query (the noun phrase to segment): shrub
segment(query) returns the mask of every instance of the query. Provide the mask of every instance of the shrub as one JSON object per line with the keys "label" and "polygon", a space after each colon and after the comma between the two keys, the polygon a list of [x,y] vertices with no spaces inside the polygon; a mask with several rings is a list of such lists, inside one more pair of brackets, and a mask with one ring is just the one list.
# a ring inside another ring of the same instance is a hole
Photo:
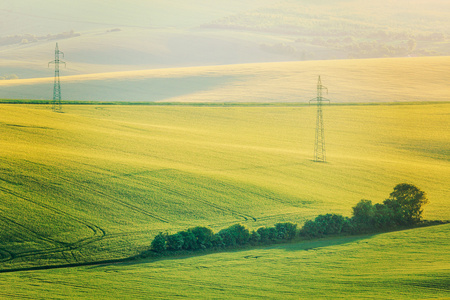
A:
{"label": "shrub", "polygon": [[277,239],[282,240],[291,240],[296,237],[297,231],[297,224],[296,224],[288,222],[284,223],[279,223],[275,224],[276,235]]}
{"label": "shrub", "polygon": [[160,233],[155,237],[151,244],[151,250],[157,252],[185,250],[195,251],[201,249],[229,247],[250,244],[254,245],[272,243],[278,241],[295,239],[298,231],[301,236],[313,238],[327,235],[350,234],[394,227],[398,225],[413,225],[421,221],[422,215],[422,206],[428,202],[425,193],[413,185],[409,184],[399,184],[383,203],[373,205],[370,200],[362,200],[353,207],[353,218],[343,217],[342,215],[332,214],[319,215],[313,220],[306,221],[301,229],[297,231],[297,224],[288,222],[284,223],[278,223],[273,227],[261,227],[251,232],[244,226],[238,223],[222,230],[215,234],[210,228],[199,226],[171,235]]}
{"label": "shrub", "polygon": [[333,214],[328,214],[324,215],[320,215],[316,217],[314,221],[310,220],[306,222],[301,230],[301,235],[309,237],[320,237],[324,235],[338,234],[342,233],[342,232],[345,227],[347,231],[349,229],[344,226],[348,226],[348,220],[341,215]]}
{"label": "shrub", "polygon": [[327,235],[330,234],[339,234],[341,233],[344,226],[345,220],[345,219],[342,215],[334,214],[327,214],[318,217],[321,221],[323,225],[323,233]]}
{"label": "shrub", "polygon": [[210,228],[198,226],[196,227],[188,230],[194,235],[196,243],[198,249],[204,249],[211,248],[212,246],[212,239],[214,235],[213,231]]}
{"label": "shrub", "polygon": [[168,235],[167,237],[166,246],[167,250],[171,251],[175,251],[182,250],[184,245],[184,240],[183,236],[181,232],[179,232],[177,233],[172,235]]}
{"label": "shrub", "polygon": [[261,241],[261,237],[259,233],[257,231],[253,230],[250,235],[249,243],[253,245],[256,245],[260,243]]}
{"label": "shrub", "polygon": [[243,245],[247,244],[250,238],[250,233],[248,229],[244,226],[240,224],[236,224],[220,231],[218,235],[222,235],[223,241],[226,247],[231,246],[239,245]]}
{"label": "shrub", "polygon": [[351,219],[352,218],[345,217],[344,219],[344,223],[342,227],[342,231],[340,232],[347,234],[353,234],[355,232],[355,228],[353,223]]}
{"label": "shrub", "polygon": [[374,210],[373,223],[376,228],[380,229],[391,228],[396,226],[396,222],[394,216],[394,212],[392,208],[390,206],[381,204],[375,204],[374,206]]}
{"label": "shrub", "polygon": [[352,220],[358,231],[365,231],[369,229],[372,229],[374,224],[374,208],[371,201],[369,200],[362,199],[354,208],[353,206],[353,215]]}
{"label": "shrub", "polygon": [[224,244],[223,237],[221,235],[217,234],[215,234],[212,238],[211,240],[212,244],[213,247],[220,248],[225,247],[225,242]]}
{"label": "shrub", "polygon": [[277,233],[275,228],[271,227],[261,227],[257,229],[257,233],[259,234],[261,243],[268,243],[273,242],[277,239],[276,238]]}
{"label": "shrub", "polygon": [[300,232],[301,235],[307,237],[320,237],[321,235],[320,230],[318,224],[311,220],[309,220],[305,222]]}
{"label": "shrub", "polygon": [[235,238],[227,228],[220,231],[219,231],[218,235],[222,241],[224,247],[229,247],[236,246],[236,240]]}
{"label": "shrub", "polygon": [[195,236],[190,230],[185,230],[187,231],[182,231],[178,233],[183,237],[183,244],[182,249],[185,250],[191,250],[193,251],[198,249]]}
{"label": "shrub", "polygon": [[165,251],[166,249],[166,235],[164,235],[161,231],[158,235],[157,234],[151,244],[151,249],[156,252],[160,253]]}

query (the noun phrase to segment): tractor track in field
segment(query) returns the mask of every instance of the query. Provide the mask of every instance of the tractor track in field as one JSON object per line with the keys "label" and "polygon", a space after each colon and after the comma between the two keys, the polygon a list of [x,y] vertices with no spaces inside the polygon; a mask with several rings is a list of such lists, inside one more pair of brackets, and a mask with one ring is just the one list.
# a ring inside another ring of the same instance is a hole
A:
{"label": "tractor track in field", "polygon": [[[238,211],[215,204],[208,201],[197,198],[191,195],[186,192],[182,192],[178,190],[173,189],[166,185],[160,182],[156,183],[152,181],[150,182],[145,182],[145,185],[154,187],[157,189],[165,191],[166,193],[178,196],[198,202],[213,208],[232,215],[238,216],[242,218],[246,221],[250,219],[256,222],[256,218],[250,215],[244,214]],[[153,171],[146,170],[148,171],[144,171],[136,172],[132,173],[122,174],[122,176],[133,177],[145,174],[152,174]],[[169,171],[174,169],[161,169],[157,171]]]}
{"label": "tractor track in field", "polygon": [[150,217],[161,222],[166,223],[170,223],[170,221],[169,220],[159,216],[135,205],[129,203],[106,194],[106,193],[100,191],[92,188],[85,185],[83,185],[83,188],[90,191],[95,194],[99,195],[109,200],[110,201],[125,207],[131,210]]}
{"label": "tractor track in field", "polygon": [[[56,214],[67,218],[88,228],[92,232],[92,236],[82,238],[73,242],[64,242],[56,240],[41,234],[35,230],[6,217],[0,218],[5,222],[19,228],[35,238],[35,240],[40,240],[53,245],[39,250],[31,250],[17,253],[1,248],[0,251],[0,263],[12,261],[19,258],[44,257],[52,256],[58,259],[62,259],[66,261],[70,264],[74,262],[82,263],[83,259],[83,255],[78,250],[90,244],[100,241],[106,236],[111,236],[106,234],[105,230],[98,226],[47,204],[34,200],[19,193],[13,190],[0,186],[0,192],[8,194],[15,198],[23,200]],[[146,210],[121,200],[115,198],[85,184],[81,184],[81,188],[104,197],[114,203],[118,204],[131,210],[150,217],[164,223],[170,223],[170,221]],[[64,181],[71,185],[75,184],[79,184],[65,177],[57,176],[59,182]]]}
{"label": "tractor track in field", "polygon": [[4,216],[0,216],[0,219],[7,223],[12,224],[30,233],[38,239],[45,241],[54,245],[54,247],[40,250],[32,250],[19,253],[14,253],[5,249],[1,249],[8,253],[8,257],[0,261],[5,262],[13,260],[17,258],[30,257],[40,255],[46,255],[60,253],[66,251],[72,251],[101,240],[106,236],[105,230],[98,226],[85,221],[65,212],[40,202],[32,200],[6,188],[0,187],[0,191],[11,195],[24,201],[28,202],[57,214],[64,216],[88,228],[93,233],[92,236],[80,239],[74,242],[63,242],[43,235],[36,231],[31,229],[24,225]]}
{"label": "tractor track in field", "polygon": [[153,185],[154,187],[164,191],[169,194],[180,196],[184,198],[192,200],[196,202],[199,202],[203,204],[211,207],[218,210],[228,213],[232,215],[235,215],[240,217],[247,221],[249,219],[256,221],[256,220],[257,219],[252,216],[243,214],[237,211],[217,205],[207,201],[192,196],[187,193],[179,192],[181,191],[174,190],[169,187],[162,184],[148,183],[149,185]]}
{"label": "tractor track in field", "polygon": [[[88,185],[89,184],[77,182],[77,184],[81,187],[86,191],[90,191],[91,193],[99,195],[109,200],[110,201],[128,208],[129,209],[147,216],[164,223],[170,223],[170,221],[154,213],[148,211],[135,205],[129,203],[118,199],[103,192]],[[75,183],[66,178],[62,177],[58,177],[59,181],[64,181],[70,184],[74,184]]]}
{"label": "tractor track in field", "polygon": [[0,248],[0,262],[6,262],[12,260],[14,255],[13,253],[3,248]]}

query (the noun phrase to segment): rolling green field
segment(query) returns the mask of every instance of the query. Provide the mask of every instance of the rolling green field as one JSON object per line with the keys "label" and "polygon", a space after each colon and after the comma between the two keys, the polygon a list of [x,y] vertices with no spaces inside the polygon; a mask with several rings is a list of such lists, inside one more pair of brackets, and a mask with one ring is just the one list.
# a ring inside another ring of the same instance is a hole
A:
{"label": "rolling green field", "polygon": [[449,244],[450,224],[370,236],[357,236],[282,245],[256,249],[165,260],[48,270],[20,272],[1,274],[0,296],[9,299],[191,299],[446,299],[450,298],[449,279],[450,261]]}
{"label": "rolling green field", "polygon": [[331,212],[350,215],[352,207],[363,197],[381,203],[397,183],[408,182],[415,184],[428,193],[430,203],[425,210],[425,219],[447,219],[449,214],[449,137],[448,128],[450,104],[445,104],[349,106],[329,106],[325,108],[325,117],[328,163],[320,164],[312,162],[316,108],[307,106],[291,107],[233,107],[65,106],[63,114],[52,113],[48,106],[4,105],[0,107],[2,117],[1,180],[1,248],[2,269],[62,263],[69,263],[128,257],[146,249],[154,235],[161,231],[175,231],[196,225],[207,225],[216,230],[240,221],[251,228],[283,221],[302,222],[319,214]]}
{"label": "rolling green field", "polygon": [[[428,193],[429,202],[423,215],[427,219],[449,219],[449,127],[450,103],[434,103],[358,105],[337,105],[324,107],[328,163],[312,162],[316,111],[314,106],[189,106],[65,105],[61,114],[55,113],[46,105],[1,105],[0,194],[0,266],[2,270],[126,258],[147,250],[155,234],[161,231],[175,232],[195,225],[205,225],[217,230],[239,222],[252,229],[285,221],[301,223],[322,213],[339,213],[350,217],[352,207],[362,198],[381,203],[399,182],[413,183]],[[351,298],[365,292],[370,297],[381,297],[391,291],[396,298],[448,297],[448,225],[372,236],[342,238],[180,259],[144,263],[2,274],[3,296],[44,295],[43,298],[74,297],[109,298],[113,295],[128,295],[135,298],[158,297],[224,298],[227,294],[237,298],[267,297],[304,298],[342,291]],[[304,251],[310,247],[321,251]]]}

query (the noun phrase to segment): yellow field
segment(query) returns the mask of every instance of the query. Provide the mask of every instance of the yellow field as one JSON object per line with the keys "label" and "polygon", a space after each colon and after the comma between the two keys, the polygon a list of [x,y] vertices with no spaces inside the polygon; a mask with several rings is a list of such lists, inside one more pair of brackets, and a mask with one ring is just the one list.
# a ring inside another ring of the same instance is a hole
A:
{"label": "yellow field", "polygon": [[[321,74],[323,84],[329,88],[329,97],[334,103],[353,102],[448,101],[450,74],[450,57],[426,57],[313,61],[276,63],[262,63],[216,66],[160,69],[65,76],[61,77],[63,97],[66,100],[144,101],[185,102],[306,102],[315,96],[316,77]],[[50,97],[53,77],[45,78],[6,80],[0,81],[4,95],[26,95],[30,99],[34,97]]]}
{"label": "yellow field", "polygon": [[449,243],[450,224],[375,235],[343,237],[229,252],[161,260],[155,260],[116,264],[1,274],[0,296],[5,298],[62,299],[266,299],[444,299],[450,298],[449,279],[450,258]]}
{"label": "yellow field", "polygon": [[412,183],[428,193],[430,204],[425,207],[424,217],[428,219],[448,219],[450,211],[448,183],[450,179],[449,148],[449,125],[450,104],[325,106],[324,110],[328,164],[313,163],[315,106],[286,107],[112,106],[64,106],[64,114],[53,113],[47,106],[17,105],[2,105],[0,164],[2,170],[0,182],[1,237],[0,254],[3,269],[48,264],[81,262],[126,257],[147,249],[153,236],[160,231],[174,232],[191,226],[208,225],[216,230],[238,221],[252,228],[284,221],[302,222],[323,213],[351,214],[351,209],[362,197],[379,203],[387,197],[395,185],[402,182]]}

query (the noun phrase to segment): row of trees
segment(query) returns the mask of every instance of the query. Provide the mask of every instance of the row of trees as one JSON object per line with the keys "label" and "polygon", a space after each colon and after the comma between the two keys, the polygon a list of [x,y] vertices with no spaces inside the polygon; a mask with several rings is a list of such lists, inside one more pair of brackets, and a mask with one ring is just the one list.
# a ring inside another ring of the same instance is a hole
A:
{"label": "row of trees", "polygon": [[279,223],[272,227],[262,227],[255,231],[251,231],[241,224],[236,224],[222,230],[215,234],[210,228],[199,226],[175,233],[171,235],[164,233],[159,233],[152,242],[151,249],[156,252],[175,251],[180,251],[184,250],[191,251],[204,250],[212,248],[218,249],[238,246],[267,244],[284,241],[288,241],[294,239],[297,234],[297,224],[288,223]]}
{"label": "row of trees", "polygon": [[328,235],[355,234],[391,229],[401,226],[412,226],[420,222],[422,218],[423,206],[428,200],[425,193],[413,185],[404,183],[396,186],[388,198],[381,204],[374,204],[369,200],[361,200],[353,209],[353,214],[351,218],[336,214],[319,215],[313,220],[307,220],[301,228],[297,228],[297,224],[288,222],[284,223],[278,223],[273,227],[262,227],[252,231],[240,224],[236,224],[215,233],[210,228],[199,226],[172,234],[160,233],[155,237],[151,244],[151,250],[160,253],[168,251],[194,251],[214,248],[219,249],[238,246],[268,244],[289,241],[299,237],[304,239],[322,237]]}
{"label": "row of trees", "polygon": [[48,34],[44,36],[37,36],[32,34],[14,35],[4,37],[0,37],[0,46],[10,45],[17,44],[25,44],[37,42],[41,40],[55,40],[71,38],[80,36],[82,34],[78,33],[77,33],[72,30],[70,31],[57,34]]}

